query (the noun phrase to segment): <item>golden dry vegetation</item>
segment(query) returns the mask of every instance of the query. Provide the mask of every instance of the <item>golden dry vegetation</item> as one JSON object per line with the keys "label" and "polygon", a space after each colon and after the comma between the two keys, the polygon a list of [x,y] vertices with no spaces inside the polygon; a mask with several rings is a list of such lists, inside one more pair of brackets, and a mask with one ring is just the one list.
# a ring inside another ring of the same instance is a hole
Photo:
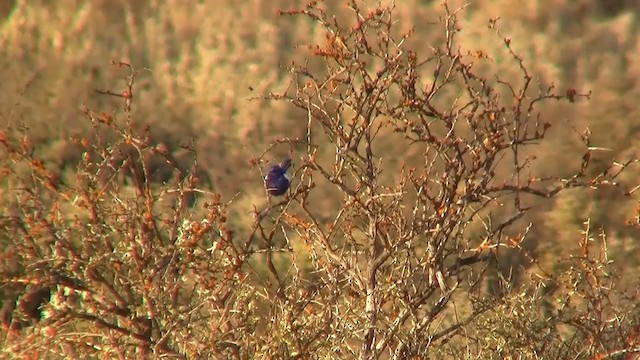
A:
{"label": "golden dry vegetation", "polygon": [[[313,151],[308,150],[308,112],[291,102],[270,100],[271,94],[290,93],[296,85],[289,66],[309,59],[308,70],[317,71],[339,66],[313,55],[313,46],[344,47],[328,37],[324,27],[304,16],[278,16],[278,11],[304,7],[307,1],[263,0],[149,0],[145,1],[109,0],[66,1],[18,0],[0,3],[0,123],[6,134],[28,134],[34,153],[61,188],[79,185],[78,164],[85,162],[82,141],[120,141],[118,130],[101,130],[88,117],[123,126],[131,118],[132,133],[147,134],[162,158],[147,159],[154,190],[174,180],[176,168],[182,181],[188,173],[197,173],[203,193],[197,193],[193,214],[207,214],[222,236],[256,233],[257,210],[269,205],[263,188],[261,168],[288,155],[293,157],[298,178],[306,176],[304,165],[312,153],[316,162],[332,163],[336,148],[319,143]],[[528,171],[540,176],[568,176],[580,170],[586,154],[590,157],[587,174],[596,177],[618,166],[611,162],[640,157],[640,122],[637,100],[640,96],[640,5],[634,1],[558,0],[476,0],[469,2],[450,0],[449,9],[458,9],[456,45],[481,76],[522,86],[521,67],[507,47],[517,53],[533,80],[529,95],[543,94],[552,83],[558,98],[536,105],[543,121],[551,125],[549,133],[534,147],[522,150],[533,157]],[[489,271],[482,285],[489,289],[509,274],[512,287],[524,286],[520,296],[509,297],[491,313],[482,314],[466,325],[465,341],[488,330],[494,337],[477,340],[475,349],[459,339],[438,347],[439,354],[453,358],[499,358],[520,355],[526,358],[575,356],[577,344],[524,350],[530,342],[548,343],[537,337],[549,325],[535,316],[540,308],[553,313],[551,303],[563,303],[563,288],[584,291],[584,299],[599,299],[601,288],[611,287],[622,293],[637,286],[637,273],[640,268],[639,200],[625,194],[638,184],[639,167],[630,167],[616,179],[621,185],[568,188],[547,201],[530,200],[534,209],[516,221],[519,230],[531,227],[518,251],[504,254],[505,268]],[[338,340],[283,349],[266,341],[240,349],[241,340],[222,337],[216,348],[205,350],[183,333],[139,356],[183,356],[188,358],[262,355],[275,358],[339,356],[357,356],[356,352],[334,349]],[[413,33],[405,45],[420,54],[440,46],[449,36],[438,24],[446,10],[438,0],[382,1],[380,7],[394,5],[394,35]],[[376,148],[382,171],[378,185],[391,188],[401,181],[405,167],[422,165],[422,147],[402,147],[391,128],[384,130]],[[318,257],[262,255],[240,259],[243,274],[255,273],[260,283],[273,274],[297,271],[315,280]],[[326,227],[346,204],[329,179],[317,180],[305,200],[314,205],[307,215]],[[286,327],[267,326],[249,317],[253,314],[270,315],[276,324],[287,312],[275,313],[260,301],[238,324],[284,339],[300,335]],[[283,211],[274,221],[299,229],[287,242],[295,253],[310,251],[300,213]],[[336,337],[344,336],[346,349],[358,349],[351,327],[365,323],[326,325],[327,320],[307,313],[303,326],[328,326]],[[239,294],[230,307],[252,304],[256,283],[247,283],[236,273],[228,286],[237,286]],[[574,341],[623,343],[640,350],[639,330],[625,329],[624,342],[594,333]],[[327,0],[321,5],[348,29],[354,14],[343,1]],[[122,98],[96,92],[125,92],[129,67],[130,63],[137,72],[131,111],[122,106]],[[15,181],[6,180],[0,190],[5,216],[16,211]],[[86,214],[70,206],[53,223],[82,220]],[[111,230],[126,233],[127,227],[118,225],[119,214],[105,214]],[[469,223],[465,237],[474,238],[486,223]],[[555,271],[551,290],[534,281]],[[143,201],[137,210],[145,214],[167,207],[161,202],[147,208]],[[225,220],[219,220],[204,204],[212,199]],[[456,97],[454,89],[433,101],[444,105]],[[607,305],[635,308],[621,295]],[[608,255],[588,253],[588,238]],[[364,300],[353,300],[345,314],[364,306]],[[0,240],[3,248],[11,248],[5,229]],[[555,335],[574,334],[564,323]],[[620,277],[612,286],[605,268]],[[585,325],[559,317],[555,320],[578,327]],[[199,327],[194,338],[206,339],[207,331]],[[224,259],[215,258],[225,272],[231,271]],[[639,327],[637,313],[625,325]],[[78,357],[97,351],[77,348]],[[585,262],[578,264],[570,256],[584,255]],[[206,281],[195,276],[184,284],[186,289],[195,281]],[[365,7],[377,8],[378,2],[358,3]],[[586,280],[573,273],[574,267],[586,274]],[[406,346],[395,357],[415,351]],[[352,239],[354,244],[365,243],[365,237]],[[498,218],[513,209],[497,210]],[[167,156],[176,161],[167,170]],[[307,335],[309,344],[321,335]],[[207,262],[194,252],[195,262]],[[360,221],[357,214],[350,214],[353,223]],[[133,187],[116,191],[136,193]],[[389,313],[400,312],[389,303]],[[128,357],[127,343],[120,354]],[[91,143],[89,147],[99,149],[103,144]],[[2,353],[18,356],[22,350]],[[395,338],[388,346],[403,342]],[[498,174],[510,171],[497,167]],[[596,350],[587,356],[603,355]]]}

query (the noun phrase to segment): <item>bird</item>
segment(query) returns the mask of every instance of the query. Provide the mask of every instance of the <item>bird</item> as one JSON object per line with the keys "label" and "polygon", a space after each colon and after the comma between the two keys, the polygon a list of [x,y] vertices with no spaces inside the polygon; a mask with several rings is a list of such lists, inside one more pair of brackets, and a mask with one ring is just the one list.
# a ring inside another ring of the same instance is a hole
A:
{"label": "bird", "polygon": [[269,169],[264,179],[266,189],[269,195],[274,196],[281,196],[285,194],[290,185],[290,178],[286,173],[291,164],[291,159],[284,159],[281,163],[276,165],[272,165]]}

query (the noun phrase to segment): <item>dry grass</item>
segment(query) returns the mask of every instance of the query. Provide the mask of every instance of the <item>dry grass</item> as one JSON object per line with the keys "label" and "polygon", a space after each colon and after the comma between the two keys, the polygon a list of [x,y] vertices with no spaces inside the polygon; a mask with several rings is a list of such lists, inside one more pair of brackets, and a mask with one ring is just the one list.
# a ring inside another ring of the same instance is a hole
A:
{"label": "dry grass", "polygon": [[[0,126],[17,140],[26,126],[37,157],[52,176],[73,188],[82,183],[75,169],[86,149],[77,140],[91,139],[90,149],[127,145],[121,133],[93,125],[84,114],[87,109],[112,116],[123,129],[129,116],[134,121],[129,131],[142,137],[149,125],[150,143],[163,144],[176,163],[167,169],[165,158],[148,149],[150,190],[159,194],[153,211],[170,213],[180,197],[175,194],[186,185],[188,173],[199,173],[199,186],[223,196],[217,207],[223,210],[229,227],[245,235],[255,226],[254,210],[266,206],[259,165],[293,154],[296,176],[303,176],[302,156],[307,155],[307,113],[285,102],[261,100],[273,93],[291,94],[295,87],[286,66],[303,61],[310,53],[307,45],[328,44],[321,26],[303,17],[278,17],[276,11],[302,7],[307,1],[265,0],[151,0],[144,2],[94,0],[57,2],[17,0],[13,8],[0,3]],[[589,127],[589,145],[600,148],[592,152],[590,176],[605,172],[612,160],[640,157],[640,126],[637,100],[640,96],[640,11],[633,1],[620,1],[617,8],[604,1],[543,0],[524,2],[509,0],[476,0],[460,13],[457,43],[478,74],[521,85],[521,70],[504,43],[510,44],[538,83],[554,84],[557,93],[565,94],[572,89],[591,94],[589,101],[579,97],[575,103],[546,102],[538,109],[552,125],[548,135],[529,153],[537,156],[530,169],[541,176],[578,172],[586,148],[579,135]],[[575,274],[602,275],[592,268],[572,273],[568,261],[557,260],[587,247],[580,234],[588,219],[593,233],[605,230],[611,265],[600,258],[602,268],[630,275],[640,266],[639,229],[633,223],[637,202],[623,194],[638,180],[638,168],[631,168],[618,179],[629,188],[610,187],[597,192],[586,188],[568,190],[530,212],[518,226],[534,223],[525,245],[542,267],[562,273],[552,279],[561,283],[563,297],[582,282],[566,280]],[[507,342],[521,335],[523,344],[535,340],[518,333],[531,324],[544,327],[545,319],[536,317],[540,304],[516,293],[476,325],[475,331],[499,332],[480,352],[467,348],[467,355],[513,357],[522,349]],[[250,292],[271,285],[269,261],[278,274],[297,270],[307,282],[320,259],[287,255],[285,250],[269,259],[261,253],[245,262],[258,280],[224,279],[242,294],[232,303],[257,307],[250,311],[274,317],[273,336],[291,339],[297,334],[277,319],[286,315],[264,305]],[[396,36],[414,29],[407,47],[426,50],[448,38],[442,28],[433,25],[445,11],[439,1],[395,1]],[[421,165],[423,154],[418,147],[404,148],[390,130],[383,130],[377,144],[385,171],[378,184],[392,186],[400,180],[402,165]],[[330,182],[319,178],[307,199],[314,205],[310,212],[323,222],[346,205]],[[130,69],[110,67],[113,59],[146,69],[137,76],[133,109],[122,108],[122,98],[97,95],[96,89],[121,93]],[[134,174],[127,173],[113,202],[140,202]],[[279,229],[273,246],[292,246],[294,255],[310,251],[301,233],[280,234]],[[354,20],[342,0],[328,0],[322,4],[347,29]],[[0,191],[4,213],[13,213],[15,183],[4,179]],[[352,329],[363,324],[347,322],[348,312],[335,320],[335,336],[354,338]],[[184,220],[201,219],[211,210],[203,204],[204,194],[184,214]],[[534,267],[525,256],[508,260],[523,280]],[[333,146],[316,148],[317,162],[331,163],[336,156]],[[323,316],[305,308],[305,326],[327,324]],[[200,342],[183,337],[187,356],[203,352]],[[560,329],[550,343],[558,357],[574,348],[562,348]],[[587,320],[588,305],[558,322]],[[524,309],[511,324],[500,323],[500,317],[518,307]],[[266,341],[255,347],[255,353],[282,355]],[[64,216],[88,216],[65,201]],[[436,101],[443,106],[458,95],[453,87]],[[310,71],[324,71],[323,59],[311,56]],[[202,271],[207,253],[183,251],[197,258]],[[468,237],[476,237],[482,229],[480,223],[470,224]],[[227,272],[230,266],[221,254],[215,265]],[[126,231],[126,225],[109,218],[111,229]],[[541,283],[532,282],[522,293],[541,291]],[[207,337],[207,326],[195,328],[199,340]],[[584,331],[576,341],[590,341],[597,336]],[[251,316],[238,320],[248,328],[255,325]],[[24,164],[14,169],[24,176],[31,169]],[[634,279],[622,275],[619,290]],[[592,342],[594,355],[607,346]],[[211,301],[210,294],[198,294],[197,301]],[[487,27],[496,18],[500,34]],[[532,346],[523,357],[540,356]],[[194,284],[191,278],[180,285],[186,289]],[[530,97],[547,90],[530,89]],[[451,9],[466,2],[451,0]],[[461,349],[457,338],[450,349]],[[383,65],[374,61],[368,65],[375,69]],[[187,232],[186,224],[172,224]],[[10,237],[3,233],[1,243]]]}

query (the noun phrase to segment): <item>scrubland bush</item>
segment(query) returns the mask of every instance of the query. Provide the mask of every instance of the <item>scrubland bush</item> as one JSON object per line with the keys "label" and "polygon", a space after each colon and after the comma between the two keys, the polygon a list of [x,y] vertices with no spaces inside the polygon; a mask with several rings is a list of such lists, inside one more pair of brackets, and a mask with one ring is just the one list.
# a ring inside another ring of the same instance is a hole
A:
{"label": "scrubland bush", "polygon": [[[640,317],[637,287],[623,287],[608,255],[607,236],[585,224],[585,232],[573,234],[580,253],[562,255],[559,267],[548,270],[527,247],[528,237],[540,224],[530,221],[530,212],[572,189],[607,187],[633,196],[633,184],[619,184],[619,179],[637,160],[630,158],[593,166],[592,158],[603,149],[592,143],[590,131],[564,133],[582,143],[582,153],[565,169],[538,174],[536,152],[559,123],[541,111],[545,102],[587,102],[590,93],[568,88],[559,90],[536,77],[494,20],[487,23],[501,47],[499,55],[460,46],[459,16],[465,9],[445,6],[429,30],[438,33],[437,41],[428,45],[412,40],[412,29],[400,30],[393,6],[369,7],[354,0],[335,17],[319,1],[280,13],[314,24],[323,39],[297,48],[306,58],[289,66],[290,85],[282,92],[266,92],[253,100],[282,103],[303,116],[306,131],[303,137],[280,139],[246,162],[255,168],[245,176],[261,176],[263,163],[275,146],[287,145],[293,157],[293,186],[284,197],[270,198],[264,207],[256,206],[246,227],[229,219],[235,195],[216,193],[202,174],[194,145],[181,144],[186,160],[177,159],[135,113],[140,78],[147,71],[120,61],[113,64],[128,73],[122,89],[100,92],[120,104],[117,111],[85,108],[84,116],[92,132],[72,139],[81,152],[73,177],[60,178],[39,155],[26,126],[5,126],[1,131],[3,215],[1,221],[4,356],[18,358],[398,358],[624,358],[640,351]],[[493,56],[509,59],[516,79],[491,72]],[[321,201],[338,204],[335,209],[316,205]]]}

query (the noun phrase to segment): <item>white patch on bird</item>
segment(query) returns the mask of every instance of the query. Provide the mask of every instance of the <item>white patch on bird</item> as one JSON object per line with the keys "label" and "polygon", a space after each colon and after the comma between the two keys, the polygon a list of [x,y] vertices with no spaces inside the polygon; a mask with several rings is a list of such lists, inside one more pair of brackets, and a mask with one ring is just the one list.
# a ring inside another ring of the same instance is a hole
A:
{"label": "white patch on bird", "polygon": [[290,182],[291,180],[290,176],[286,173],[284,175],[285,179]]}

